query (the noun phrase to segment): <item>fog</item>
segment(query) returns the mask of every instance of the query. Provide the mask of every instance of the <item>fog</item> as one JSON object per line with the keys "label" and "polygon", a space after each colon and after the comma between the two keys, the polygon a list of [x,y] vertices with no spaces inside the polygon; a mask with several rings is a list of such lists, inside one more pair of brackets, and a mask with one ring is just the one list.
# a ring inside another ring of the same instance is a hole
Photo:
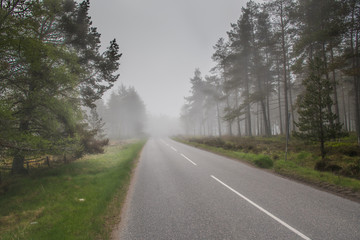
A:
{"label": "fog", "polygon": [[145,128],[145,132],[154,137],[174,136],[175,135],[181,134],[184,132],[180,122],[179,118],[175,117],[171,117],[164,115],[149,115],[147,121],[146,120],[147,123]]}
{"label": "fog", "polygon": [[[213,47],[218,39],[226,36],[226,31],[230,29],[230,23],[236,22],[240,15],[242,6],[246,5],[246,0],[228,0],[224,1],[216,0],[153,0],[149,1],[131,0],[91,0],[90,13],[94,25],[101,34],[101,39],[104,46],[115,37],[120,46],[120,50],[123,54],[119,71],[120,78],[114,87],[115,91],[121,84],[134,87],[144,102],[148,113],[159,120],[166,116],[169,120],[179,117],[181,107],[184,103],[184,97],[189,94],[190,87],[189,80],[192,76],[195,68],[200,68],[205,75],[214,65],[210,57],[214,52]],[[105,103],[110,98],[111,90],[104,95]]]}
{"label": "fog", "polygon": [[[212,47],[220,37],[224,37],[230,28],[230,23],[235,22],[240,17],[241,7],[245,5],[246,0],[228,0],[224,1],[216,0],[153,0],[149,1],[137,0],[91,0],[90,13],[94,25],[102,35],[101,41],[105,47],[111,39],[116,38],[123,55],[119,72],[120,78],[115,89],[122,84],[132,86],[136,89],[143,100],[149,113],[156,115],[167,115],[173,117],[178,117],[184,100],[184,96],[188,95],[190,86],[189,79],[193,74],[194,69],[198,67],[204,72],[208,72],[214,65],[210,59],[213,52]],[[105,99],[109,99],[110,91],[105,95]]]}

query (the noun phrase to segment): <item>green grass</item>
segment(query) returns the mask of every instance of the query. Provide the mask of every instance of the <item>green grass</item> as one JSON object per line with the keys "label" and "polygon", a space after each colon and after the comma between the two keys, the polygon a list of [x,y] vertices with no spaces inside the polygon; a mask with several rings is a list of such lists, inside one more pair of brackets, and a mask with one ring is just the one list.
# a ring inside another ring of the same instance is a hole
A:
{"label": "green grass", "polygon": [[300,166],[293,162],[289,161],[280,160],[275,162],[274,168],[275,172],[288,176],[292,176],[298,178],[296,179],[304,180],[308,182],[317,183],[327,183],[333,185],[344,187],[348,188],[355,192],[360,190],[360,181],[352,178],[343,177],[327,172],[321,172],[308,168]]}
{"label": "green grass", "polygon": [[48,170],[44,169],[29,176],[12,179],[8,186],[9,190],[0,196],[0,240],[11,239],[53,239],[108,239],[112,226],[120,212],[121,204],[125,197],[135,160],[146,141],[139,142],[123,146],[112,146],[107,148],[104,154],[86,156],[82,159],[60,167]]}

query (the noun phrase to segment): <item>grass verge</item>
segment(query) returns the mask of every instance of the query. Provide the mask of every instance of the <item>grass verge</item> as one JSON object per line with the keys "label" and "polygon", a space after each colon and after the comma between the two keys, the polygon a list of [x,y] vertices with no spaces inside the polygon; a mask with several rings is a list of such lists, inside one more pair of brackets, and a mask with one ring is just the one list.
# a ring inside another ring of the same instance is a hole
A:
{"label": "grass verge", "polygon": [[130,182],[131,174],[135,161],[145,142],[143,141],[121,146],[109,146],[104,154],[86,156],[82,159],[57,168],[35,172],[30,176],[20,176],[13,178],[7,186],[8,190],[0,196],[0,240],[15,239],[54,239],[109,239],[113,225],[117,222],[116,218],[120,213],[121,205],[126,195],[127,188]]}
{"label": "grass verge", "polygon": [[[274,169],[277,173],[287,176],[310,183],[314,183],[320,186],[328,189],[333,190],[339,193],[346,192],[351,195],[351,192],[355,193],[360,191],[360,181],[356,179],[352,178],[345,177],[327,172],[323,172],[317,171],[313,169],[302,167],[293,162],[289,161],[280,160],[275,162]],[[342,188],[336,188],[334,186],[338,186]]]}
{"label": "grass verge", "polygon": [[270,157],[264,154],[244,153],[244,152],[229,150],[219,147],[209,146],[209,145],[192,142],[186,140],[182,138],[176,138],[175,136],[174,140],[190,145],[215,153],[232,158],[233,158],[248,162],[261,168],[270,168],[273,166],[273,162],[270,158]]}
{"label": "grass verge", "polygon": [[256,154],[243,152],[238,150],[226,149],[222,147],[210,146],[206,144],[190,141],[182,137],[175,137],[174,140],[206,150],[218,154],[250,163],[251,164],[263,168],[268,168],[279,174],[283,175],[287,177],[311,184],[316,186],[344,196],[349,197],[360,202],[360,180],[353,178],[346,177],[327,172],[321,172],[313,169],[313,163],[318,159],[313,157],[311,153],[303,151],[297,153],[293,153],[289,158],[293,160],[286,161],[278,155],[285,155],[276,153],[277,157],[275,159],[269,155],[261,153]]}

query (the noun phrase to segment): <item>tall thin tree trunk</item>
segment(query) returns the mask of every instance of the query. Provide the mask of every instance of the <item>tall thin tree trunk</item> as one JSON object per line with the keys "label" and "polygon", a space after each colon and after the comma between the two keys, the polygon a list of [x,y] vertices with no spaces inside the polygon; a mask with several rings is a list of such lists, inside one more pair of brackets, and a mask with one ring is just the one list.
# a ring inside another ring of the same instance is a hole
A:
{"label": "tall thin tree trunk", "polygon": [[281,42],[283,59],[283,73],[284,89],[285,109],[285,133],[287,136],[288,138],[289,134],[289,121],[288,116],[287,118],[289,112],[288,101],[288,89],[287,70],[287,53],[285,39],[285,28],[283,16],[283,7],[282,2],[280,6],[281,16],[280,18],[281,22]]}
{"label": "tall thin tree trunk", "polygon": [[292,130],[295,131],[296,131],[295,118],[295,108],[294,108],[292,92],[293,91],[291,82],[290,71],[290,66],[289,62],[287,63],[288,69],[288,89],[289,95],[290,111],[292,120],[291,122],[292,126]]}
{"label": "tall thin tree trunk", "polygon": [[268,112],[267,118],[268,116],[267,120],[268,118],[268,124],[270,136],[272,135],[272,131],[271,120],[271,116],[273,115],[270,115],[270,97],[268,93],[267,95],[266,104],[267,114]]}
{"label": "tall thin tree trunk", "polygon": [[347,115],[346,104],[345,100],[346,102],[345,98],[344,87],[345,86],[341,85],[342,98],[343,110],[344,121],[345,129],[346,131],[350,131],[350,129],[348,128]]}
{"label": "tall thin tree trunk", "polygon": [[340,122],[340,115],[338,99],[337,86],[338,85],[336,81],[336,74],[334,66],[334,55],[332,43],[331,41],[330,44],[331,62],[333,66],[332,73],[332,81],[333,87],[334,101],[336,117],[336,123],[339,124]]}
{"label": "tall thin tree trunk", "polygon": [[238,134],[237,134],[240,138],[241,136],[241,129],[240,122],[240,118],[241,117],[237,116],[237,126]]}
{"label": "tall thin tree trunk", "polygon": [[[357,97],[356,96],[357,100],[355,105],[357,114],[357,123],[356,121],[357,129],[357,136],[359,146],[360,144],[360,82],[359,84],[360,79],[359,72],[356,72],[355,76],[355,80],[357,84],[357,88],[355,88],[356,93]],[[355,62],[356,64],[355,69],[359,69],[360,67],[359,47],[359,29],[356,30],[355,47]]]}
{"label": "tall thin tree trunk", "polygon": [[[355,97],[354,106],[353,104],[355,111],[355,125],[357,136],[357,141],[360,146],[360,119],[359,98],[359,85],[358,81],[357,76],[358,75],[354,74],[353,79],[353,84],[355,92]],[[351,46],[351,50],[353,55],[352,60],[352,67],[354,71],[356,69],[358,60],[356,59],[358,55],[357,51],[358,49],[358,36],[357,32],[354,32],[355,22],[355,2],[352,11],[352,25],[350,33]],[[355,35],[355,45],[354,42],[354,33]]]}
{"label": "tall thin tree trunk", "polygon": [[[266,136],[270,136],[271,135],[270,126],[269,122],[267,118],[267,113],[264,98],[265,100],[264,94],[265,96],[265,93],[262,86],[261,80],[259,75],[258,74],[257,79],[258,90],[260,93],[260,98],[261,96],[260,103],[262,113],[263,123],[261,126],[261,129],[263,125],[265,129],[265,134]],[[263,131],[261,131],[261,134],[263,134]],[[259,114],[259,110],[258,109],[258,114]],[[259,119],[259,115],[258,116]]]}
{"label": "tall thin tree trunk", "polygon": [[[241,134],[240,121],[239,113],[236,117],[237,128],[238,132],[237,134],[240,138]],[[234,90],[236,91],[235,96],[235,105],[236,103],[235,109],[237,109],[238,111],[239,105],[239,94],[238,89]]]}
{"label": "tall thin tree trunk", "polygon": [[[228,135],[231,136],[233,135],[232,130],[232,121],[230,120],[226,121],[228,122]],[[227,109],[230,109],[229,94],[229,92],[225,92],[226,98],[226,103]],[[223,70],[223,73],[224,83],[228,82],[227,81],[226,74],[226,66],[224,65],[222,66]]]}
{"label": "tall thin tree trunk", "polygon": [[[232,133],[232,121],[230,120],[228,120],[228,132],[229,136],[230,136],[234,135]],[[227,93],[226,95],[226,98],[227,108],[230,109],[229,97]]]}
{"label": "tall thin tree trunk", "polygon": [[256,124],[257,128],[256,135],[260,135],[261,130],[260,127],[260,121],[259,117],[260,119],[259,115],[260,117],[259,110],[259,105],[257,102],[256,107]]}
{"label": "tall thin tree trunk", "polygon": [[219,137],[222,137],[221,125],[221,121],[220,117],[221,119],[219,108],[219,103],[220,102],[216,101],[216,109],[217,115],[218,131]]}
{"label": "tall thin tree trunk", "polygon": [[246,108],[246,128],[247,134],[248,136],[252,136],[251,119],[250,102],[249,104],[250,94],[249,78],[248,73],[248,68],[246,65],[245,70],[246,68],[245,77],[245,100],[247,101]]}
{"label": "tall thin tree trunk", "polygon": [[277,73],[278,79],[277,83],[278,91],[278,98],[279,114],[279,118],[280,134],[282,135],[284,134],[283,127],[282,114],[281,97],[281,79],[279,62],[277,59],[277,69],[278,75]]}
{"label": "tall thin tree trunk", "polygon": [[[326,50],[325,42],[323,42],[322,45],[323,58],[324,64],[325,76],[327,81],[331,83],[329,75],[327,59]],[[332,104],[328,104],[327,109],[330,115],[332,112]],[[334,123],[333,120],[330,120],[330,124],[333,129],[332,125],[333,127]],[[326,86],[329,88],[330,88],[330,86]]]}
{"label": "tall thin tree trunk", "polygon": [[351,120],[352,110],[351,106],[352,106],[351,96],[349,95],[348,94],[347,103],[349,107],[348,114],[348,127],[350,132],[353,131],[352,123]]}
{"label": "tall thin tree trunk", "polygon": [[325,158],[326,153],[325,148],[325,144],[324,146],[325,140],[324,131],[324,127],[322,119],[323,119],[322,116],[322,112],[321,109],[319,114],[320,118],[320,134],[319,139],[320,137],[320,144],[322,160],[326,159]]}
{"label": "tall thin tree trunk", "polygon": [[[271,84],[269,80],[269,76],[265,77],[265,87],[266,103],[266,107],[268,126],[269,136],[273,135],[272,134],[271,118],[270,105],[270,100],[271,88],[270,86]],[[266,53],[266,62],[269,67],[270,65],[269,57],[269,53],[267,50]]]}

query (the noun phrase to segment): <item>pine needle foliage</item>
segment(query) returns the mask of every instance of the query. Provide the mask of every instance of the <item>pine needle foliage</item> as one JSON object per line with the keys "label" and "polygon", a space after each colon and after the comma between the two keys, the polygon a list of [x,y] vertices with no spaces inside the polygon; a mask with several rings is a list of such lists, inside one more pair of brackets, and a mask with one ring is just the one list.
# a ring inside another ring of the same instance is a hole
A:
{"label": "pine needle foliage", "polygon": [[317,57],[309,61],[309,73],[307,78],[305,78],[302,84],[304,88],[303,93],[298,96],[298,107],[299,119],[297,123],[298,130],[300,131],[295,134],[300,137],[312,141],[320,142],[321,157],[324,159],[326,155],[325,142],[329,140],[334,139],[342,134],[342,124],[337,123],[335,122],[337,115],[328,110],[328,106],[334,104],[330,96],[332,89],[330,81],[324,77],[324,72],[322,60]]}

